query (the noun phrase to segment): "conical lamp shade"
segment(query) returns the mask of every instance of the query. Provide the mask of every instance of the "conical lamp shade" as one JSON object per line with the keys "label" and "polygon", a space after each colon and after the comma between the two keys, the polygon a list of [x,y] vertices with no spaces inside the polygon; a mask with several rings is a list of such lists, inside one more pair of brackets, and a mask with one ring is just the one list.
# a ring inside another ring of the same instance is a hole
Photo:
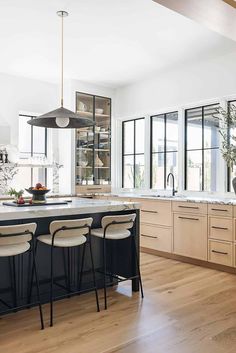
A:
{"label": "conical lamp shade", "polygon": [[94,126],[95,122],[92,120],[88,118],[81,117],[77,114],[65,108],[61,107],[57,109],[52,111],[51,111],[36,118],[32,119],[28,121],[29,124],[35,126],[49,128],[80,128]]}

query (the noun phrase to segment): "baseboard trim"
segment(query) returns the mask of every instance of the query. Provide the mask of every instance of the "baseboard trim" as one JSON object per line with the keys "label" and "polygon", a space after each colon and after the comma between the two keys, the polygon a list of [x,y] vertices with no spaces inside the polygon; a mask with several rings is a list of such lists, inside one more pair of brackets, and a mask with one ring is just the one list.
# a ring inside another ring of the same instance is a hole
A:
{"label": "baseboard trim", "polygon": [[231,267],[212,263],[207,261],[195,259],[171,253],[164,252],[143,247],[140,248],[141,252],[147,253],[149,254],[167,258],[182,262],[189,263],[194,265],[208,268],[216,270],[221,271],[227,272],[232,274],[236,274],[236,268]]}

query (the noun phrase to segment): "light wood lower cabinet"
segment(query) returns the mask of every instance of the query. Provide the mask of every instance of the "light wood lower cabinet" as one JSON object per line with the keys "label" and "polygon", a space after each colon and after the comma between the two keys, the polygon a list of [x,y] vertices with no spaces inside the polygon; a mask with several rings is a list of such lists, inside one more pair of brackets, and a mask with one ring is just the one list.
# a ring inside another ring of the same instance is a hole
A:
{"label": "light wood lower cabinet", "polygon": [[169,201],[144,200],[138,200],[138,202],[141,202],[141,221],[142,223],[146,223],[165,226],[171,226],[172,224],[171,202]]}
{"label": "light wood lower cabinet", "polygon": [[171,254],[172,248],[172,229],[170,228],[165,228],[154,225],[141,224],[140,239],[140,243],[141,247],[144,247],[150,249],[157,250],[165,252],[170,252]]}
{"label": "light wood lower cabinet", "polygon": [[210,262],[211,262],[227,266],[233,266],[233,243],[213,240],[209,240],[208,260]]}
{"label": "light wood lower cabinet", "polygon": [[209,219],[209,238],[227,241],[233,241],[233,222],[232,218],[223,218],[210,216]]}
{"label": "light wood lower cabinet", "polygon": [[174,216],[174,220],[173,229],[174,233],[173,242],[173,249],[174,253],[180,255],[202,260],[207,260],[207,216],[197,215],[186,213],[175,213]]}

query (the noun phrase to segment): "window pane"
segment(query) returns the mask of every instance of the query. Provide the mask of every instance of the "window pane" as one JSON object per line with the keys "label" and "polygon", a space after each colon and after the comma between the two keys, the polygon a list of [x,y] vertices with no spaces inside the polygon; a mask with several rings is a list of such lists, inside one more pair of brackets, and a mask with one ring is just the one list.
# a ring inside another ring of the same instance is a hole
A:
{"label": "window pane", "polygon": [[30,125],[26,122],[31,119],[29,118],[31,117],[19,116],[19,131],[18,142],[19,150],[21,158],[29,158],[29,157],[31,154],[31,125]]}
{"label": "window pane", "polygon": [[202,189],[202,152],[201,150],[199,151],[188,151],[187,154],[187,188],[188,190],[197,191],[201,191]]}
{"label": "window pane", "polygon": [[[21,189],[29,188],[31,186],[31,168],[27,167],[20,167],[16,169],[18,169],[18,172],[14,177],[12,181],[10,186],[14,188],[18,191]],[[29,196],[31,195],[26,192],[25,191],[25,195]]]}
{"label": "window pane", "polygon": [[164,189],[164,153],[156,153],[158,154],[153,154],[152,159],[152,188],[157,189]]}
{"label": "window pane", "polygon": [[43,168],[33,168],[33,182],[32,186],[33,186],[40,182],[41,184],[45,185],[45,169]]}
{"label": "window pane", "polygon": [[157,115],[159,116],[152,117],[152,148],[153,152],[163,152],[164,150],[164,143],[165,133],[164,129],[165,129],[164,119],[164,115]]}
{"label": "window pane", "polygon": [[136,155],[135,158],[135,188],[143,188],[145,186],[144,183],[144,155]]}
{"label": "window pane", "polygon": [[208,150],[204,150],[204,190],[207,191],[217,191],[217,178],[219,167],[219,153],[220,153],[219,149],[212,149]]}
{"label": "window pane", "polygon": [[123,135],[124,141],[124,154],[134,154],[134,121],[130,121],[128,122],[124,122],[124,126],[123,124],[124,130],[124,137]]}
{"label": "window pane", "polygon": [[176,152],[168,152],[166,155],[166,177],[170,172],[173,173],[173,174],[175,178],[175,187],[177,187],[178,183],[178,153]]}
{"label": "window pane", "polygon": [[187,127],[186,125],[187,139],[187,149],[201,149],[202,147],[202,108],[193,108],[195,109],[190,109],[186,111],[186,121]]}
{"label": "window pane", "polygon": [[204,148],[220,147],[219,146],[219,119],[216,118],[212,115],[216,114],[216,108],[218,107],[218,103],[217,105],[204,107]]}
{"label": "window pane", "polygon": [[123,184],[124,188],[133,188],[134,186],[134,156],[124,156],[124,165]]}
{"label": "window pane", "polygon": [[135,153],[144,153],[144,145],[145,127],[145,123],[144,119],[139,119],[135,121]]}
{"label": "window pane", "polygon": [[177,112],[173,112],[166,115],[166,150],[169,151],[177,151],[178,149],[178,114]]}
{"label": "window pane", "polygon": [[33,153],[36,154],[40,153],[41,154],[45,154],[45,128],[35,127],[33,127]]}

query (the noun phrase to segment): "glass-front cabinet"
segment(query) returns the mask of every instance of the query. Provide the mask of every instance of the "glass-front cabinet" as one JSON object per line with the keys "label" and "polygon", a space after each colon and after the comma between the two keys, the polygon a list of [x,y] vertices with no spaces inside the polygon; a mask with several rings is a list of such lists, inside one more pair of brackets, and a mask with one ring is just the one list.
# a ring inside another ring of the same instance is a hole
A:
{"label": "glass-front cabinet", "polygon": [[82,117],[87,117],[93,119],[95,122],[95,126],[86,128],[77,129],[76,134],[76,192],[80,193],[87,192],[106,192],[110,191],[111,177],[111,99],[106,97],[102,97],[80,92],[76,92],[76,112]]}

